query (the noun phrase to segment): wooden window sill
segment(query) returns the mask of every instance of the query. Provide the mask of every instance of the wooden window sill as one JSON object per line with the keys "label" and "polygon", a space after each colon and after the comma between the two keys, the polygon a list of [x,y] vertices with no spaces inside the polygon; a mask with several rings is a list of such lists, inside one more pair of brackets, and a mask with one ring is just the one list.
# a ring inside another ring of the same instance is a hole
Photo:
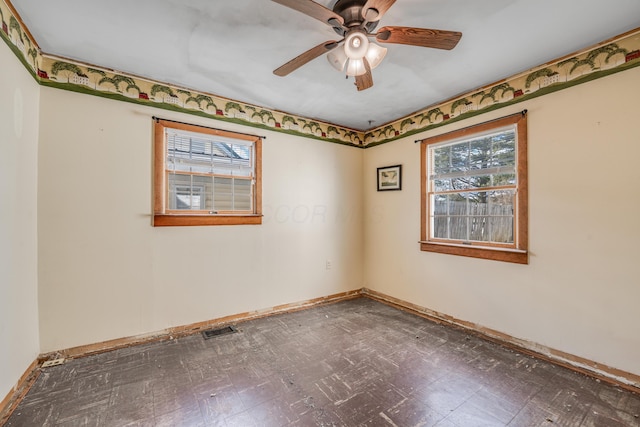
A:
{"label": "wooden window sill", "polygon": [[262,224],[262,215],[177,215],[155,214],[153,218],[153,227],[172,226],[204,226],[227,225],[258,225]]}
{"label": "wooden window sill", "polygon": [[528,264],[528,252],[523,250],[495,247],[479,247],[436,243],[421,241],[420,246],[421,251],[434,252],[438,253],[456,255],[485,259],[508,262],[523,264]]}

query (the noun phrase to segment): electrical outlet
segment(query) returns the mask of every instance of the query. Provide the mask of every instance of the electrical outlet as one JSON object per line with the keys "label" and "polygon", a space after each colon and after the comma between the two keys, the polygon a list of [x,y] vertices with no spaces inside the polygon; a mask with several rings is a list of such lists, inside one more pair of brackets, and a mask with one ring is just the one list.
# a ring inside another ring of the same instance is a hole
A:
{"label": "electrical outlet", "polygon": [[326,263],[326,270],[330,270],[332,268],[332,264],[330,260],[327,260]]}
{"label": "electrical outlet", "polygon": [[51,360],[47,361],[42,364],[42,368],[45,368],[60,365],[64,363],[65,361],[64,357],[59,359]]}

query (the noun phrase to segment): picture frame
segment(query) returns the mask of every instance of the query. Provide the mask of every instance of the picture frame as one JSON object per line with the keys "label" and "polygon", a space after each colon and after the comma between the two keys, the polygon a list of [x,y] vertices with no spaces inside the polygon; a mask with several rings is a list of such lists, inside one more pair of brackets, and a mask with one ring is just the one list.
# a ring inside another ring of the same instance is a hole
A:
{"label": "picture frame", "polygon": [[381,167],[377,168],[377,191],[394,191],[401,190],[402,176],[402,165],[395,165],[391,166]]}

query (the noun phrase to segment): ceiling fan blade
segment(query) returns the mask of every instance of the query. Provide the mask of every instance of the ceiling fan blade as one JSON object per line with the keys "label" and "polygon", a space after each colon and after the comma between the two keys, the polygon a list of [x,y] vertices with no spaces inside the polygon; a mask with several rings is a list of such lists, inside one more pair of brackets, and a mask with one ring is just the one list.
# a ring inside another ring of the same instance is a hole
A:
{"label": "ceiling fan blade", "polygon": [[342,17],[331,10],[311,0],[271,0],[277,3],[288,7],[298,11],[311,17],[319,20],[335,28],[340,28],[344,24],[344,20]]}
{"label": "ceiling fan blade", "polygon": [[378,30],[376,36],[376,40],[383,43],[392,43],[409,45],[450,50],[456,46],[462,36],[461,32],[439,30],[408,27],[391,26],[387,26]]}
{"label": "ceiling fan blade", "polygon": [[366,73],[362,75],[355,77],[355,83],[358,90],[359,91],[365,90],[373,86],[373,81],[371,69],[369,64],[366,58],[363,58],[364,63],[366,71]]}
{"label": "ceiling fan blade", "polygon": [[368,0],[365,4],[362,9],[362,17],[368,22],[372,22],[379,21],[389,8],[394,4],[396,0]]}
{"label": "ceiling fan blade", "polygon": [[330,51],[339,45],[338,41],[333,40],[322,43],[308,50],[275,70],[273,73],[279,76],[285,76],[314,59]]}

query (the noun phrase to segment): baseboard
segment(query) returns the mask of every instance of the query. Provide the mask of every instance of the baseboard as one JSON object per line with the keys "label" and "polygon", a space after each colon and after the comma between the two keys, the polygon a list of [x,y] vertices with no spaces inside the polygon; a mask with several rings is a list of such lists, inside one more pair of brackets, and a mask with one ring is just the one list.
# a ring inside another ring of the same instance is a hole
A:
{"label": "baseboard", "polygon": [[608,366],[574,355],[529,341],[520,339],[490,328],[485,327],[425,308],[417,305],[364,287],[360,292],[362,296],[405,310],[439,323],[443,323],[469,331],[491,341],[518,351],[538,358],[599,379],[636,393],[640,393],[640,376],[632,373]]}
{"label": "baseboard", "polygon": [[38,358],[37,360],[33,361],[10,392],[5,397],[0,403],[0,426],[4,425],[21,400],[27,393],[38,377],[40,373],[39,367],[40,361]]}
{"label": "baseboard", "polygon": [[41,365],[46,361],[61,358],[78,358],[142,344],[169,340],[179,337],[198,333],[204,330],[288,312],[293,312],[325,304],[333,303],[360,297],[362,289],[358,289],[327,296],[289,304],[280,305],[265,309],[242,313],[187,325],[174,327],[153,333],[111,340],[42,354],[32,363],[13,389],[0,403],[0,426],[4,425],[14,410],[27,393],[39,375]]}
{"label": "baseboard", "polygon": [[288,312],[292,312],[316,306],[359,297],[361,293],[361,289],[341,293],[294,303],[281,305],[259,310],[232,315],[187,325],[174,327],[148,334],[122,338],[86,345],[69,348],[41,355],[39,359],[46,360],[61,358],[77,358],[147,343],[168,340],[197,333],[207,329],[215,328],[232,324]]}
{"label": "baseboard", "polygon": [[418,315],[430,320],[466,330],[498,344],[509,347],[521,352],[605,381],[636,393],[640,392],[640,376],[614,368],[574,355],[511,336],[507,334],[447,315],[367,288],[349,291],[295,303],[280,305],[266,309],[242,313],[187,325],[170,328],[154,333],[106,341],[89,345],[79,346],[40,355],[38,359],[33,362],[22,376],[14,388],[0,403],[0,426],[4,424],[38,377],[41,364],[45,361],[60,358],[77,358],[147,343],[170,340],[179,337],[198,333],[203,330],[289,312],[293,312],[321,305],[362,297],[366,297]]}

